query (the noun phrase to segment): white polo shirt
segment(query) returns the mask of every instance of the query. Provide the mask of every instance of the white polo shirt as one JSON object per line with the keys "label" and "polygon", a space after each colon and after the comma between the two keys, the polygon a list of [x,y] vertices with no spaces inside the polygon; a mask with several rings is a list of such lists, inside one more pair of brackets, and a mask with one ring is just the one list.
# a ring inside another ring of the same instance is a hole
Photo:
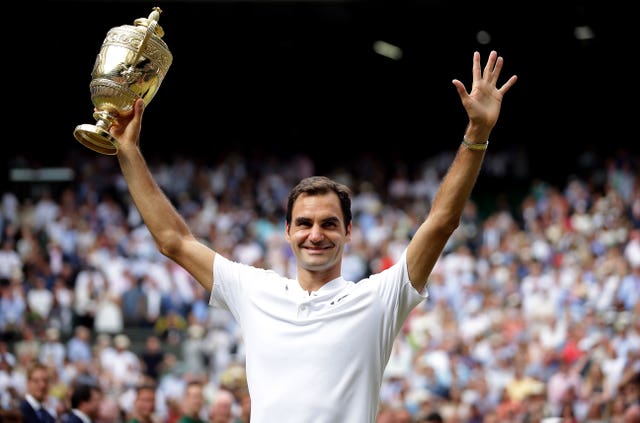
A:
{"label": "white polo shirt", "polygon": [[395,338],[411,310],[427,296],[426,289],[421,295],[413,288],[407,276],[406,250],[397,264],[386,270],[354,284],[339,277],[311,294],[301,288],[297,280],[285,278],[272,271],[260,269],[231,261],[217,254],[214,263],[214,286],[209,305],[227,308],[235,316],[241,328],[246,349],[246,371],[251,400],[251,423],[371,423],[375,422],[383,373]]}

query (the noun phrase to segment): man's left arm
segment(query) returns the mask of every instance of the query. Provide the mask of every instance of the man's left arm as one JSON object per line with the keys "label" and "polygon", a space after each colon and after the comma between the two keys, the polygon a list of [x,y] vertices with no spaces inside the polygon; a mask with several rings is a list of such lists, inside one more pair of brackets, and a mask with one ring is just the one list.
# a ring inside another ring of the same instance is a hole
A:
{"label": "man's left arm", "polygon": [[484,68],[481,68],[479,52],[474,52],[472,72],[473,79],[471,92],[467,93],[464,84],[458,80],[452,80],[470,120],[456,155],[443,180],[435,197],[427,218],[421,225],[409,244],[407,251],[407,264],[409,276],[415,289],[422,293],[429,276],[446,243],[459,224],[463,210],[477,180],[488,144],[489,136],[497,121],[500,111],[503,96],[517,80],[515,74],[498,89],[496,85],[504,60],[492,50]]}

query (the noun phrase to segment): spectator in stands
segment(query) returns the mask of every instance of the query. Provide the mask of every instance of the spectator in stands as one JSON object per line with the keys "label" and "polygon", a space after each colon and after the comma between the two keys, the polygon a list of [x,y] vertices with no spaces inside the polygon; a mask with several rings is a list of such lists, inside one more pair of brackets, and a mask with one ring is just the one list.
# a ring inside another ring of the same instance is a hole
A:
{"label": "spectator in stands", "polygon": [[[273,272],[231,261],[197,239],[153,178],[138,147],[144,104],[138,99],[132,113],[121,115],[109,130],[118,141],[118,160],[133,200],[162,253],[184,267],[206,289],[212,291],[210,304],[229,309],[239,322],[246,340],[248,380],[254,421],[350,421],[375,422],[383,373],[395,339],[412,309],[425,299],[427,280],[450,236],[459,225],[462,213],[480,171],[490,135],[498,119],[503,97],[516,81],[515,74],[498,88],[497,84],[504,60],[492,50],[483,69],[478,51],[473,56],[471,92],[458,79],[453,82],[469,120],[463,140],[431,206],[428,216],[416,231],[395,265],[355,284],[340,277],[344,246],[350,242],[352,229],[351,197],[349,187],[328,178],[316,176],[304,179],[291,191],[287,202],[285,236],[297,261],[297,280],[288,279]],[[321,145],[338,156],[342,151],[339,146]]]}
{"label": "spectator in stands", "polygon": [[126,327],[142,327],[147,325],[148,305],[147,295],[145,292],[143,284],[144,280],[142,277],[135,277],[130,274],[131,285],[122,292],[121,303],[124,319],[124,323]]}
{"label": "spectator in stands", "polygon": [[27,392],[19,407],[22,415],[23,423],[53,423],[57,420],[54,412],[46,407],[49,393],[50,381],[49,370],[46,365],[39,363],[35,363],[28,369],[27,376]]}
{"label": "spectator in stands", "polygon": [[143,368],[145,374],[152,378],[154,381],[158,382],[161,371],[161,368],[166,354],[163,348],[163,345],[158,337],[152,334],[146,337],[144,350],[141,353],[141,360]]}
{"label": "spectator in stands", "polygon": [[178,419],[178,423],[205,423],[203,416],[203,408],[205,403],[202,382],[194,380],[187,384],[182,400],[181,406],[182,412],[180,418]]}
{"label": "spectator in stands", "polygon": [[423,423],[444,423],[444,420],[440,413],[434,411],[434,412],[429,413],[423,420],[420,421]]}
{"label": "spectator in stands", "polygon": [[15,249],[15,242],[11,239],[5,238],[1,240],[0,249],[0,279],[10,280],[15,273],[22,273],[23,262],[20,256]]}
{"label": "spectator in stands", "polygon": [[128,336],[124,334],[119,334],[114,337],[114,345],[115,349],[113,359],[109,362],[105,364],[105,369],[111,373],[113,384],[117,387],[123,387],[135,382],[142,373],[142,365],[140,359],[137,354],[130,350],[131,342]]}
{"label": "spectator in stands", "polygon": [[[14,371],[17,361],[13,354],[6,350],[7,345],[4,341],[0,341],[0,410],[16,409],[20,399],[20,394],[16,388],[17,376],[15,371]],[[0,417],[0,423],[2,420]]]}
{"label": "spectator in stands", "polygon": [[93,356],[91,344],[91,332],[89,328],[81,325],[75,327],[74,335],[67,343],[66,348],[68,360],[72,363],[83,362],[87,363],[91,361]]}
{"label": "spectator in stands", "polygon": [[102,398],[102,391],[99,386],[83,384],[76,384],[73,388],[70,400],[71,410],[62,415],[62,423],[93,423],[99,417],[99,409]]}
{"label": "spectator in stands", "polygon": [[95,420],[95,423],[124,423],[123,413],[117,401],[114,397],[109,395],[105,395],[100,403],[98,411],[98,416]]}
{"label": "spectator in stands", "polygon": [[157,419],[155,415],[156,390],[155,386],[144,384],[137,387],[136,394],[130,418],[127,421],[127,423],[158,423]]}
{"label": "spectator in stands", "polygon": [[20,279],[18,278],[17,282],[12,284],[12,279],[0,278],[0,337],[7,340],[21,339],[22,329],[25,326],[27,306],[25,295],[22,288]]}
{"label": "spectator in stands", "polygon": [[209,423],[233,423],[233,413],[234,397],[232,393],[224,389],[217,392],[212,403],[210,410],[210,418]]}
{"label": "spectator in stands", "polygon": [[66,348],[60,337],[60,330],[55,327],[50,327],[46,329],[45,335],[46,337],[45,341],[41,344],[39,352],[39,361],[45,364],[58,369],[63,368],[67,353]]}

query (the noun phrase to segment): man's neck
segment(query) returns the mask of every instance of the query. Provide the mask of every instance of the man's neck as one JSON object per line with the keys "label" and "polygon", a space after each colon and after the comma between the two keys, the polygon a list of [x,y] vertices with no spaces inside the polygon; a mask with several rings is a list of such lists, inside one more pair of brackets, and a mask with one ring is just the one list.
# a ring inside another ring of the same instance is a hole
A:
{"label": "man's neck", "polygon": [[307,291],[311,296],[311,293],[317,291],[331,281],[339,277],[341,275],[334,272],[319,273],[304,271],[302,278],[300,273],[298,277],[298,282],[303,290]]}

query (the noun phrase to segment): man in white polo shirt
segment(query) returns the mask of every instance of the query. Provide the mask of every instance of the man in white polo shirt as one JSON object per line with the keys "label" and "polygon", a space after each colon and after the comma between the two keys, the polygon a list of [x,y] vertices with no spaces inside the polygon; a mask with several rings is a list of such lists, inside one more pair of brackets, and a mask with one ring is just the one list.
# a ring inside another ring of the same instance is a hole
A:
{"label": "man in white polo shirt", "polygon": [[[348,187],[318,175],[302,180],[289,194],[285,219],[285,236],[296,258],[297,279],[290,279],[270,271],[235,262],[218,254],[196,238],[154,180],[139,149],[139,139],[144,102],[138,99],[132,113],[120,117],[109,130],[119,144],[117,156],[134,202],[162,253],[182,266],[205,288],[212,291],[210,304],[229,309],[241,326],[246,348],[247,381],[251,399],[251,423],[344,423],[371,423],[375,421],[383,372],[390,355],[394,339],[412,309],[427,296],[425,288],[428,277],[450,236],[457,227],[463,210],[478,176],[491,132],[499,116],[503,96],[517,80],[514,74],[500,89],[496,86],[504,60],[493,51],[482,69],[479,52],[474,53],[472,70],[473,82],[469,94],[461,81],[453,80],[469,120],[463,140],[425,219],[394,266],[360,281],[347,281],[340,276],[343,253],[352,233],[351,199]],[[343,154],[342,144],[313,146],[325,152],[332,150],[336,156]]]}

